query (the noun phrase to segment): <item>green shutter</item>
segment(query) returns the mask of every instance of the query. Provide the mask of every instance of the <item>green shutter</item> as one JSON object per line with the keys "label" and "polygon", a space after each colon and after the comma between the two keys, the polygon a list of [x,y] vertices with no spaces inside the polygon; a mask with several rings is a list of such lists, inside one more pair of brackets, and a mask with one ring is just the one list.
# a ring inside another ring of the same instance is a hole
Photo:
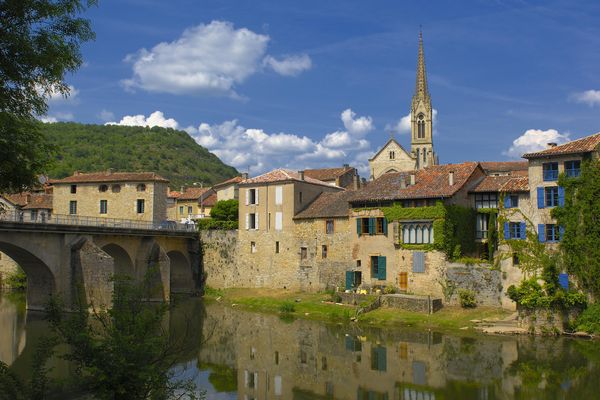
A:
{"label": "green shutter", "polygon": [[353,278],[353,271],[346,271],[346,290],[350,290],[352,289],[354,285]]}
{"label": "green shutter", "polygon": [[382,256],[378,257],[378,279],[381,280],[386,280],[386,257]]}
{"label": "green shutter", "polygon": [[381,371],[386,371],[387,369],[387,356],[386,347],[379,347],[378,350],[378,370]]}
{"label": "green shutter", "polygon": [[386,235],[387,237],[388,231],[388,222],[386,218],[383,218],[383,231],[384,235]]}
{"label": "green shutter", "polygon": [[362,219],[361,218],[357,218],[356,220],[357,224],[357,234],[360,238],[361,234],[361,223]]}
{"label": "green shutter", "polygon": [[368,221],[368,225],[369,235],[374,235],[375,233],[375,225],[376,221],[375,218],[369,218]]}

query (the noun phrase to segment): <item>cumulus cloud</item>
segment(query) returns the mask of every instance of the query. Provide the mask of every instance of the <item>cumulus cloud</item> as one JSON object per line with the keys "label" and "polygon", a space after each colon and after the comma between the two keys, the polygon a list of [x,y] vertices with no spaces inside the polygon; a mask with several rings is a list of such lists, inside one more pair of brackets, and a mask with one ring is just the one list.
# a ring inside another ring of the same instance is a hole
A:
{"label": "cumulus cloud", "polygon": [[349,134],[358,136],[362,136],[371,131],[375,128],[371,117],[361,117],[355,118],[357,114],[348,108],[341,113],[341,119],[345,127]]}
{"label": "cumulus cloud", "polygon": [[271,56],[266,56],[263,61],[263,64],[273,69],[278,74],[286,76],[296,76],[306,70],[309,70],[312,66],[312,60],[306,53],[301,55],[295,55],[287,56],[279,60]]}
{"label": "cumulus cloud", "polygon": [[178,128],[178,124],[176,120],[171,118],[165,118],[163,112],[159,111],[155,111],[146,118],[143,114],[135,115],[127,115],[122,118],[119,122],[106,122],[105,125],[112,125],[135,126],[143,126],[152,127],[157,126],[159,127],[176,129]]}
{"label": "cumulus cloud", "polygon": [[69,112],[54,112],[49,114],[42,116],[38,118],[41,122],[48,123],[54,123],[68,121],[73,121],[75,118],[73,113]]}
{"label": "cumulus cloud", "polygon": [[586,104],[592,107],[597,105],[600,106],[600,90],[587,90],[587,91],[576,93],[571,96],[571,99],[576,102]]}
{"label": "cumulus cloud", "polygon": [[[392,124],[388,124],[384,127],[386,131],[391,131],[395,133],[404,134],[411,134],[411,113],[410,113],[400,118],[396,123]],[[438,120],[437,115],[438,113],[436,109],[432,109],[433,129],[433,134],[437,134],[437,130]]]}
{"label": "cumulus cloud", "polygon": [[239,98],[234,88],[262,68],[261,60],[282,75],[294,76],[306,69],[310,68],[311,62],[307,55],[291,56],[278,60],[266,55],[267,46],[270,39],[268,35],[256,33],[246,28],[236,29],[232,23],[224,21],[213,21],[208,24],[202,24],[185,30],[176,41],[159,43],[149,50],[144,48],[126,57],[124,61],[132,63],[133,77],[122,82],[125,88],[131,90],[138,88],[148,91],[176,94],[224,94]]}
{"label": "cumulus cloud", "polygon": [[79,90],[72,85],[68,85],[68,93],[65,97],[57,88],[47,88],[45,89],[38,85],[36,89],[39,94],[45,96],[50,106],[60,104],[77,104],[79,101]]}
{"label": "cumulus cloud", "polygon": [[542,150],[546,148],[548,143],[553,143],[562,144],[570,140],[568,133],[562,134],[554,129],[543,130],[529,129],[516,139],[513,142],[510,148],[502,153],[512,158],[520,158],[523,154]]}

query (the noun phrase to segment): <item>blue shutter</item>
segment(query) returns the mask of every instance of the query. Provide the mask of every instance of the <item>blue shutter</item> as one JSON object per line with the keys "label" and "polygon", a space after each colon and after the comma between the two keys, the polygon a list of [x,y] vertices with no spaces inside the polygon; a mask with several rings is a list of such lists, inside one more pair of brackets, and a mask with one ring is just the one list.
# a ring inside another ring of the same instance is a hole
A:
{"label": "blue shutter", "polygon": [[386,257],[382,256],[381,256],[379,257],[378,258],[378,279],[381,280],[386,280]]}
{"label": "blue shutter", "polygon": [[538,209],[543,209],[545,204],[544,192],[544,188],[542,187],[538,187],[537,190],[537,199]]}
{"label": "blue shutter", "polygon": [[360,238],[361,234],[361,218],[357,218],[356,220],[357,224],[357,233]]}
{"label": "blue shutter", "polygon": [[386,235],[387,237],[388,231],[388,222],[386,218],[384,216],[383,221],[383,231],[384,235]]}
{"label": "blue shutter", "polygon": [[565,198],[564,187],[559,186],[558,189],[558,206],[564,206]]}
{"label": "blue shutter", "polygon": [[507,193],[504,198],[504,208],[511,208],[510,195]]}
{"label": "blue shutter", "polygon": [[538,239],[541,243],[545,242],[545,225],[543,224],[538,224]]}
{"label": "blue shutter", "polygon": [[504,222],[504,239],[506,240],[510,239],[510,231],[509,222]]}
{"label": "blue shutter", "polygon": [[425,272],[424,259],[424,252],[413,252],[413,272],[420,273],[421,273]]}
{"label": "blue shutter", "polygon": [[560,273],[558,278],[559,284],[560,286],[566,290],[568,290],[569,286],[568,279],[568,274],[564,273]]}
{"label": "blue shutter", "polygon": [[520,222],[520,239],[526,239],[526,226],[525,222]]}
{"label": "blue shutter", "polygon": [[346,271],[346,290],[350,290],[354,287],[353,282],[354,284],[353,279],[354,275],[353,271]]}
{"label": "blue shutter", "polygon": [[559,240],[563,241],[562,240],[564,235],[565,230],[564,226],[560,225],[562,226],[559,226]]}

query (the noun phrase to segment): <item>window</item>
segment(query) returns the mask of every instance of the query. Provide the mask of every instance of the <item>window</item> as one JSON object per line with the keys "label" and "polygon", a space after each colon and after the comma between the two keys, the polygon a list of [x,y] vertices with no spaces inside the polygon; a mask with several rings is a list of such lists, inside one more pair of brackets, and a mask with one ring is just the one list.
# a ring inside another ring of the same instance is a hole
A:
{"label": "window", "polygon": [[247,204],[253,205],[258,204],[258,189],[248,189],[247,192]]}
{"label": "window", "polygon": [[327,245],[322,245],[322,249],[320,250],[322,250],[321,254],[323,259],[326,259],[327,257],[327,253],[328,249]]}
{"label": "window", "polygon": [[378,256],[371,256],[371,274],[372,278],[380,280],[386,280],[386,257]]}
{"label": "window", "polygon": [[334,232],[334,220],[332,219],[328,219],[330,220],[326,220],[325,224],[325,228],[326,234],[333,234]]}
{"label": "window", "polygon": [[275,364],[278,365],[279,363],[279,352],[277,351],[276,350],[274,354],[275,356]]}
{"label": "window", "polygon": [[77,201],[70,201],[69,204],[69,214],[73,214],[71,215],[77,214]]}
{"label": "window", "polygon": [[425,138],[425,125],[424,116],[423,114],[419,114],[417,124],[417,138],[421,139]]}
{"label": "window", "polygon": [[513,265],[519,265],[520,263],[519,257],[517,252],[513,253],[512,258]]}
{"label": "window", "polygon": [[281,396],[282,394],[282,377],[278,375],[274,377],[274,392],[275,396]]}
{"label": "window", "polygon": [[37,210],[31,210],[30,213],[30,219],[31,221],[35,221],[37,220],[38,212]]}
{"label": "window", "polygon": [[578,160],[575,160],[571,161],[566,161],[564,164],[565,171],[565,175],[568,177],[578,177],[580,174],[580,161]]}
{"label": "window", "polygon": [[145,212],[145,200],[143,199],[137,199],[136,206],[136,210],[138,214],[141,214]]}
{"label": "window", "polygon": [[546,241],[553,242],[559,241],[559,230],[557,225],[553,224],[546,224],[545,227],[545,237]]}
{"label": "window", "polygon": [[413,252],[413,265],[412,272],[419,273],[424,273],[425,271],[425,253],[423,252]]}
{"label": "window", "polygon": [[113,193],[120,193],[121,189],[121,185],[117,184],[113,185],[112,185],[111,189]]}
{"label": "window", "polygon": [[406,244],[429,244],[434,243],[434,231],[432,222],[422,222],[416,223],[402,223],[402,242]]}
{"label": "window", "polygon": [[504,222],[504,237],[506,240],[511,239],[526,239],[526,226],[524,222]]}
{"label": "window", "polygon": [[303,203],[303,193],[301,192],[299,192],[299,203]]}
{"label": "window", "polygon": [[[346,271],[345,276],[346,274],[346,282],[345,289],[348,290],[352,290],[352,289],[360,286],[362,282],[362,272],[360,271]],[[360,264],[357,266],[360,267]]]}
{"label": "window", "polygon": [[281,231],[283,223],[282,212],[279,211],[275,213],[275,230]]}
{"label": "window", "polygon": [[386,347],[380,346],[373,346],[371,349],[371,370],[385,372],[387,369],[386,351]]}
{"label": "window", "polygon": [[275,244],[275,252],[276,254],[280,253],[280,245],[279,241],[276,241]]}
{"label": "window", "polygon": [[76,194],[77,190],[77,185],[70,185],[70,193],[72,194]]}
{"label": "window", "polygon": [[275,189],[275,203],[276,205],[280,205],[282,204],[283,196],[283,186],[276,186]]}
{"label": "window", "polygon": [[107,200],[100,200],[100,214],[107,214]]}
{"label": "window", "polygon": [[180,206],[179,208],[179,212],[182,216],[184,212],[184,206]]}
{"label": "window", "polygon": [[559,199],[558,187],[547,187],[544,189],[545,195],[545,207],[553,207],[558,206],[558,197]]}
{"label": "window", "polygon": [[193,206],[189,206],[188,205],[187,210],[188,215],[192,215],[193,213]]}
{"label": "window", "polygon": [[327,370],[327,358],[324,356],[322,356],[322,370],[325,371]]}
{"label": "window", "polygon": [[300,256],[301,260],[306,260],[308,255],[307,252],[307,247],[301,247],[300,252]]}
{"label": "window", "polygon": [[390,151],[389,154],[389,158],[390,160],[394,160],[395,158],[395,153],[394,151]]}
{"label": "window", "polygon": [[387,230],[388,226],[387,221],[384,217],[379,217],[373,218],[357,218],[357,232],[359,236],[364,235],[375,235],[380,234],[387,235]]}
{"label": "window", "polygon": [[543,163],[543,180],[546,181],[557,181],[558,179],[558,162],[551,162],[549,163]]}
{"label": "window", "polygon": [[504,198],[504,207],[507,208],[517,208],[519,203],[518,201],[520,197],[516,194],[506,194]]}
{"label": "window", "polygon": [[479,193],[475,195],[475,208],[498,208],[498,197],[497,193]]}
{"label": "window", "polygon": [[250,245],[250,249],[251,253],[255,253],[257,252],[256,243],[257,242],[251,241]]}
{"label": "window", "polygon": [[138,184],[136,188],[138,192],[145,192],[146,190],[146,185],[144,184]]}
{"label": "window", "polygon": [[106,192],[108,190],[108,186],[105,184],[101,184],[103,185],[100,185],[98,189],[100,193],[101,192]]}
{"label": "window", "polygon": [[488,236],[488,225],[489,219],[488,214],[477,214],[476,221],[476,238],[479,239],[486,239]]}
{"label": "window", "polygon": [[249,213],[251,214],[247,214],[247,229],[253,229],[251,230],[258,229],[258,223],[257,214],[255,213]]}

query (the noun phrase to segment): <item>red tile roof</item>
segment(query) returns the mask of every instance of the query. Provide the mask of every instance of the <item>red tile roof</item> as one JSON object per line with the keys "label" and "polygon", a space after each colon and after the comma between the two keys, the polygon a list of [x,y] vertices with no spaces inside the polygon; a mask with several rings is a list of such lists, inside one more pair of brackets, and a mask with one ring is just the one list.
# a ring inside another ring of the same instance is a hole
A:
{"label": "red tile roof", "polygon": [[516,192],[529,191],[528,180],[528,176],[521,176],[503,175],[501,176],[487,176],[474,188],[470,192],[474,193],[491,192]]}
{"label": "red tile roof", "polygon": [[208,188],[188,187],[190,188],[186,188],[184,192],[180,194],[177,200],[199,200],[201,196],[212,189]]}
{"label": "red tile roof", "polygon": [[241,176],[237,176],[232,178],[231,178],[222,182],[213,185],[213,188],[224,186],[231,184],[239,183],[243,181],[244,180]]}
{"label": "red tile roof", "polygon": [[486,173],[486,174],[510,172],[521,171],[528,171],[528,161],[503,161],[499,162],[493,161],[483,161],[479,163]]}
{"label": "red tile roof", "polygon": [[523,176],[521,177],[514,177],[507,182],[500,190],[502,192],[529,192],[530,188],[529,189],[528,176]]}
{"label": "red tile roof", "polygon": [[522,158],[535,158],[552,156],[556,155],[586,153],[596,151],[600,143],[600,132],[595,134],[560,145],[546,149],[541,151],[524,154]]}
{"label": "red tile roof", "polygon": [[350,206],[348,200],[355,193],[348,191],[341,191],[339,192],[326,192],[322,193],[305,209],[296,215],[293,219],[333,218],[338,217],[348,217]]}
{"label": "red tile roof", "polygon": [[171,198],[176,199],[180,197],[181,196],[181,192],[175,191],[169,191],[167,195],[168,198]]}
{"label": "red tile roof", "polygon": [[325,186],[330,187],[335,187],[325,182],[309,177],[305,175],[304,180],[300,179],[300,175],[299,172],[285,169],[277,169],[259,176],[245,180],[239,185],[246,185],[267,183],[286,182],[292,181],[299,182],[304,182],[312,184]]}
{"label": "red tile roof", "polygon": [[216,193],[214,193],[210,195],[202,201],[203,206],[212,207],[216,204],[217,200],[217,196]]}
{"label": "red tile roof", "polygon": [[27,196],[31,194],[28,192],[22,192],[24,193],[10,194],[2,194],[3,197],[11,203],[16,206],[21,207],[25,206],[27,203]]}
{"label": "red tile roof", "polygon": [[104,182],[168,182],[168,180],[153,172],[117,172],[103,171],[105,172],[81,173],[77,173],[71,176],[61,179],[56,179],[50,180],[50,183],[55,184],[87,183]]}
{"label": "red tile roof", "polygon": [[[451,164],[432,166],[421,170],[415,171],[415,185],[409,185],[410,181],[410,172],[404,172],[388,173],[369,183],[366,187],[354,192],[350,200],[352,202],[361,202],[382,201],[406,199],[441,198],[447,198],[452,196],[458,191],[466,185],[469,179],[475,172],[478,168],[483,175],[483,171],[477,162],[467,162],[459,164]],[[454,171],[454,185],[449,185],[449,173]],[[403,177],[407,185],[405,189],[401,189],[401,180]]]}
{"label": "red tile roof", "polygon": [[52,194],[32,194],[29,203],[22,208],[25,209],[45,209],[49,210],[53,209],[52,198]]}
{"label": "red tile roof", "polygon": [[323,181],[334,181],[338,178],[350,172],[355,171],[355,168],[349,167],[342,167],[338,168],[334,168],[312,169],[305,169],[305,177],[308,177]]}

